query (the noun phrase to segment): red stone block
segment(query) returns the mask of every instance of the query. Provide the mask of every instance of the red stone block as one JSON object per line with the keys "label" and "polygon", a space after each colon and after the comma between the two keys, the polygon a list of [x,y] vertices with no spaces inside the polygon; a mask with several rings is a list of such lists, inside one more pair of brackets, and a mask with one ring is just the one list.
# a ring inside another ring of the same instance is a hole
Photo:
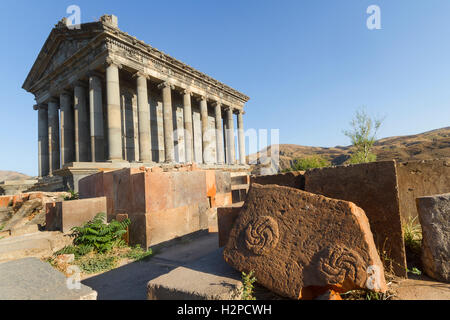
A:
{"label": "red stone block", "polygon": [[232,206],[217,208],[218,229],[219,237],[219,247],[223,247],[227,244],[229,237],[235,221],[239,215],[239,213],[244,203],[242,202]]}
{"label": "red stone block", "polygon": [[65,201],[53,203],[46,203],[46,229],[49,231],[61,231],[68,234],[74,226],[80,226],[94,218],[99,213],[106,212],[106,197],[101,197],[99,198],[93,198],[69,201]]}
{"label": "red stone block", "polygon": [[0,208],[6,208],[10,205],[8,204],[12,204],[13,196],[0,196]]}

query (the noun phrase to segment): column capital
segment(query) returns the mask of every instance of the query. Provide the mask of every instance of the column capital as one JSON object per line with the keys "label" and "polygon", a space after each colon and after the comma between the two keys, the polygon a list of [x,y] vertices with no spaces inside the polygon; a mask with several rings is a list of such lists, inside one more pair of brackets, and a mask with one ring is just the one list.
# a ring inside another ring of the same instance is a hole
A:
{"label": "column capital", "polygon": [[79,87],[88,88],[89,87],[88,83],[87,83],[84,81],[78,80],[74,82],[73,85],[74,89],[75,87]]}
{"label": "column capital", "polygon": [[33,110],[47,110],[48,108],[46,104],[35,104],[37,105],[33,105]]}
{"label": "column capital", "polygon": [[59,97],[53,96],[49,98],[47,102],[48,103],[54,103],[59,104]]}
{"label": "column capital", "polygon": [[70,97],[72,95],[70,91],[63,89],[65,90],[61,90],[59,95],[61,96],[59,97],[64,96],[68,96]]}
{"label": "column capital", "polygon": [[239,115],[240,114],[241,115],[245,115],[246,113],[244,110],[240,109],[236,109],[236,113]]}
{"label": "column capital", "polygon": [[104,74],[98,71],[95,70],[91,70],[87,72],[86,76],[89,78],[96,77],[100,79],[103,79],[104,78]]}
{"label": "column capital", "polygon": [[138,77],[143,77],[148,80],[151,77],[147,74],[146,74],[142,71],[139,71],[135,72],[133,75],[132,73],[132,78],[135,79],[140,78]]}
{"label": "column capital", "polygon": [[187,89],[182,89],[181,92],[182,95],[187,95],[192,96],[193,94],[191,90]]}
{"label": "column capital", "polygon": [[217,107],[217,106],[221,107],[222,105],[222,103],[218,101],[214,101],[212,104],[213,107]]}
{"label": "column capital", "polygon": [[121,64],[116,60],[110,57],[108,57],[105,59],[105,63],[106,67],[108,67],[112,65],[116,66],[118,69],[122,69],[122,64]]}
{"label": "column capital", "polygon": [[230,112],[229,111],[233,112],[234,108],[230,106],[226,106],[222,109],[226,112]]}
{"label": "column capital", "polygon": [[198,102],[203,101],[207,101],[207,96],[205,95],[199,95],[201,96],[197,96],[196,99]]}
{"label": "column capital", "polygon": [[167,81],[161,83],[156,87],[159,89],[163,89],[167,87],[169,87],[173,90],[174,89],[174,85]]}

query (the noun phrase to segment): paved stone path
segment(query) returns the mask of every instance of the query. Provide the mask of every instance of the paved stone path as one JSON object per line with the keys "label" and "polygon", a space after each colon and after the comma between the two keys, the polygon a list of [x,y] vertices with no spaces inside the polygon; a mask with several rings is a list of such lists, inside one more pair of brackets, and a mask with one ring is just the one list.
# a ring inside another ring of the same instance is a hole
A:
{"label": "paved stone path", "polygon": [[196,238],[190,241],[183,242],[161,250],[150,259],[131,263],[102,274],[85,279],[81,282],[90,287],[98,293],[98,300],[143,300],[147,299],[147,285],[149,281],[167,273],[181,266],[187,265],[209,254],[218,249],[218,238],[217,233],[213,233]]}
{"label": "paved stone path", "polygon": [[54,269],[51,265],[36,258],[31,257],[2,263],[0,263],[0,300],[96,300],[97,293],[84,285],[70,289],[67,283],[67,279],[64,274]]}

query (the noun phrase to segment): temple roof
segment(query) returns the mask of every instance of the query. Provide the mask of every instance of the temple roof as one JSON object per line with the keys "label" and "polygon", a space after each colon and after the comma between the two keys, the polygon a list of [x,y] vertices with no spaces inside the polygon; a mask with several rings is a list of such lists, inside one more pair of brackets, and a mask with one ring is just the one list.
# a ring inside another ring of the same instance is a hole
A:
{"label": "temple roof", "polygon": [[214,87],[231,95],[243,103],[248,101],[249,97],[234,89],[222,83],[186,64],[155,48],[119,29],[116,17],[111,15],[103,15],[98,22],[84,23],[75,28],[68,27],[67,19],[62,19],[52,30],[41,50],[23,85],[23,89],[29,92],[35,93],[37,87],[40,83],[50,81],[51,73],[57,73],[59,69],[63,68],[69,60],[76,60],[78,56],[85,54],[94,48],[97,43],[106,38],[113,38],[121,41],[131,46],[142,54],[167,65],[179,72],[188,74],[193,78],[203,82],[210,86]]}

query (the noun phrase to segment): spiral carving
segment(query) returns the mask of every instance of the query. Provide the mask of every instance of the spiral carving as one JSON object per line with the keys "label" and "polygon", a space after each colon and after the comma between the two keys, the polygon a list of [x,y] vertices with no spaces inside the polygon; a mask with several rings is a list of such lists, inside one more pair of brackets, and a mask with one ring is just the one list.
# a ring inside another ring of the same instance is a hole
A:
{"label": "spiral carving", "polygon": [[277,244],[279,239],[279,229],[276,220],[269,216],[260,216],[253,220],[247,227],[245,233],[245,242],[247,249],[258,255],[261,255],[269,251],[274,248]]}
{"label": "spiral carving", "polygon": [[360,269],[362,268],[364,264],[359,254],[355,252],[345,248],[340,247],[328,248],[325,258],[321,259],[320,268],[322,272],[326,275],[330,283],[342,283],[346,279],[350,280],[354,283],[359,283],[363,274]]}

